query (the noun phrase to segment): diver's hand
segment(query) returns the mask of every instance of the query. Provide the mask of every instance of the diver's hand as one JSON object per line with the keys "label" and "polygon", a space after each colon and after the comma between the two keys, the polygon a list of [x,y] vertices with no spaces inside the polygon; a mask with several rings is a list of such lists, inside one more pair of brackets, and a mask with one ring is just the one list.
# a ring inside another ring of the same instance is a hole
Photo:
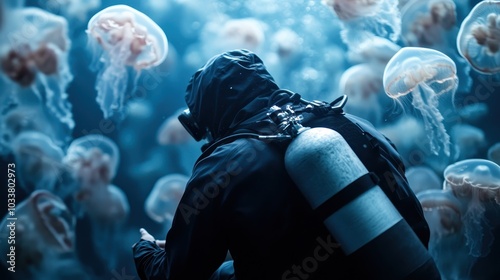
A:
{"label": "diver's hand", "polygon": [[155,242],[155,238],[151,235],[143,228],[141,228],[140,231],[141,235],[141,239],[148,241]]}
{"label": "diver's hand", "polygon": [[140,231],[141,235],[141,239],[148,241],[150,241],[156,243],[160,248],[164,249],[165,247],[165,240],[156,240],[152,235],[148,233],[145,229],[141,228]]}

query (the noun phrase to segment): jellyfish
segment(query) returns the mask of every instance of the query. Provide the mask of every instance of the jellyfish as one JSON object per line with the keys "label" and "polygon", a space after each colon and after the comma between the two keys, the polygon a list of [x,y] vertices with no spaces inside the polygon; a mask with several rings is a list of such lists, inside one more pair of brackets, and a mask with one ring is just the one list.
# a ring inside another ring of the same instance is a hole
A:
{"label": "jellyfish", "polygon": [[458,147],[458,159],[460,160],[469,158],[473,157],[485,146],[486,142],[485,133],[479,128],[471,125],[465,124],[456,124],[451,128],[450,133],[452,142]]}
{"label": "jellyfish", "polygon": [[436,46],[448,44],[448,38],[447,33],[451,33],[456,36],[456,33],[452,32],[456,24],[456,8],[455,3],[451,0],[413,0],[405,5],[401,12],[402,28],[402,36],[406,46],[425,47],[432,48]]}
{"label": "jellyfish", "polygon": [[402,26],[402,30],[401,34],[405,46],[431,48],[439,51],[450,57],[456,63],[457,73],[460,83],[459,92],[469,92],[472,85],[472,79],[469,74],[470,68],[467,62],[458,53],[456,49],[456,40],[459,30],[457,26],[457,17],[456,4],[451,0],[412,0],[405,5],[401,12]]}
{"label": "jellyfish", "polygon": [[487,104],[485,103],[475,103],[464,106],[457,110],[458,112],[459,117],[465,120],[466,121],[476,121],[484,117],[489,113],[489,109]]}
{"label": "jellyfish", "polygon": [[421,203],[425,218],[429,226],[430,232],[430,237],[428,246],[429,252],[433,258],[443,279],[469,279],[470,271],[475,261],[473,257],[468,254],[468,250],[462,245],[465,241],[462,218],[464,211],[463,206],[456,197],[454,197],[450,190],[441,190],[433,189],[423,191],[417,194],[417,198]]}
{"label": "jellyfish", "polygon": [[360,63],[368,63],[373,64],[376,66],[380,65],[383,69],[388,62],[401,48],[400,46],[385,38],[375,36],[370,38],[356,46],[350,46],[350,49],[348,53],[349,60],[353,62]]}
{"label": "jellyfish", "polygon": [[465,58],[474,69],[479,72],[485,74],[494,74],[500,72],[500,1],[481,1],[476,5],[462,23],[460,29],[457,39],[457,45],[460,55]]}
{"label": "jellyfish", "polygon": [[414,193],[417,194],[423,191],[430,190],[438,190],[442,188],[442,182],[435,172],[430,168],[426,166],[412,166],[406,170],[405,174],[409,184]]}
{"label": "jellyfish", "polygon": [[393,99],[399,99],[411,93],[413,107],[418,110],[422,117],[428,135],[431,153],[438,155],[442,151],[446,156],[450,156],[450,138],[442,122],[443,118],[437,107],[438,105],[438,96],[449,94],[454,95],[458,85],[455,63],[448,57],[439,51],[429,49],[413,47],[404,47],[388,62],[383,75],[383,82],[386,94]]}
{"label": "jellyfish", "polygon": [[[382,122],[382,109],[379,102],[379,93],[383,93],[382,74],[384,72],[379,71],[370,64],[365,63],[353,66],[346,70],[341,76],[339,84],[339,93],[347,95],[349,97],[349,101],[345,108],[346,112],[360,116],[368,120],[377,126]],[[360,81],[359,77],[364,77]]]}
{"label": "jellyfish", "polygon": [[20,185],[29,193],[35,190],[46,190],[56,194],[63,198],[67,197],[74,191],[76,186],[69,173],[69,169],[62,164],[63,155],[63,151],[52,142],[50,138],[42,133],[33,131],[26,131],[18,135],[12,142],[12,151],[14,155]]}
{"label": "jellyfish", "polygon": [[298,56],[302,48],[303,40],[297,33],[292,30],[288,28],[282,28],[276,32],[272,37],[271,42],[272,40],[272,46],[278,56],[280,61],[289,61]]}
{"label": "jellyfish", "polygon": [[74,19],[80,22],[86,21],[87,16],[90,11],[98,8],[101,4],[101,0],[89,0],[85,1],[73,0],[59,0],[57,1],[43,1],[42,3],[44,8],[49,11],[62,15],[70,20]]}
{"label": "jellyfish", "polygon": [[95,134],[91,134],[75,139],[68,148],[64,161],[74,170],[76,176],[80,181],[80,190],[75,197],[79,202],[89,198],[87,193],[94,189],[107,187],[109,185],[116,174],[120,157],[117,145],[110,139],[104,135]]}
{"label": "jellyfish", "polygon": [[343,41],[349,46],[356,45],[373,36],[377,36],[386,38],[392,41],[396,41],[400,34],[400,26],[401,24],[400,13],[398,9],[398,0],[323,0],[322,3],[331,8],[344,25],[341,34]]}
{"label": "jellyfish", "polygon": [[30,94],[36,95],[45,108],[65,129],[68,140],[74,126],[74,122],[71,111],[71,105],[67,99],[66,88],[73,78],[69,68],[68,59],[68,54],[71,42],[68,37],[67,21],[63,18],[49,13],[41,9],[29,7],[11,11],[9,23],[4,27],[10,31],[6,36],[0,52],[0,66],[2,71],[12,84],[18,86],[17,94],[11,98],[21,104],[25,95],[24,89],[30,89]]}
{"label": "jellyfish", "polygon": [[183,110],[181,109],[165,120],[158,130],[157,133],[157,141],[160,145],[183,144],[187,143],[192,140],[192,136],[189,133],[180,122],[177,118]]}
{"label": "jellyfish", "polygon": [[114,5],[99,12],[90,19],[87,30],[89,45],[93,54],[91,69],[98,72],[96,84],[97,96],[96,100],[100,106],[105,118],[116,117],[120,122],[123,118],[123,111],[124,103],[129,99],[131,95],[126,96],[128,83],[129,70],[135,74],[134,85],[134,91],[137,86],[137,81],[142,71],[160,65],[165,59],[168,52],[168,44],[166,35],[156,23],[144,14],[126,5]]}
{"label": "jellyfish", "polygon": [[[500,166],[488,160],[480,159],[470,159],[457,162],[447,167],[444,172],[445,181],[444,188],[452,191],[455,196],[466,203],[467,209],[462,219],[465,228],[466,244],[469,249],[470,255],[474,257],[483,257],[489,254],[491,245],[494,239],[492,231],[493,227],[498,225],[499,216],[498,218],[500,199]],[[485,215],[492,213],[494,215],[493,219],[487,219]]]}
{"label": "jellyfish", "polygon": [[189,179],[187,176],[180,174],[170,174],[158,179],[145,202],[145,211],[150,218],[159,223],[164,223],[168,229],[170,228],[175,212],[184,192],[187,183]]}
{"label": "jellyfish", "polygon": [[121,189],[110,183],[116,174],[119,161],[119,153],[118,148],[112,140],[102,135],[95,134],[91,134],[75,139],[69,146],[64,162],[71,167],[80,184],[78,189],[73,196],[81,208],[77,210],[79,216],[85,213],[90,218],[94,247],[97,253],[110,269],[116,265],[117,257],[116,250],[121,241],[119,233],[129,213],[129,205],[127,197]]}
{"label": "jellyfish", "polygon": [[496,164],[500,165],[500,142],[497,142],[488,149],[487,155],[489,160],[496,163]]}
{"label": "jellyfish", "polygon": [[[12,246],[11,242],[7,242],[7,237],[12,235],[13,230],[15,237],[15,259],[16,273],[20,273],[20,279],[38,279],[40,275],[44,275],[46,270],[51,268],[47,264],[52,263],[55,259],[60,257],[69,253],[74,253],[75,247],[75,219],[61,199],[57,196],[45,190],[37,190],[30,195],[27,199],[19,203],[15,208],[13,215],[7,214],[0,223],[0,246],[2,263],[6,263],[10,258],[7,254],[12,254],[11,250]],[[14,229],[8,226],[14,224]]]}

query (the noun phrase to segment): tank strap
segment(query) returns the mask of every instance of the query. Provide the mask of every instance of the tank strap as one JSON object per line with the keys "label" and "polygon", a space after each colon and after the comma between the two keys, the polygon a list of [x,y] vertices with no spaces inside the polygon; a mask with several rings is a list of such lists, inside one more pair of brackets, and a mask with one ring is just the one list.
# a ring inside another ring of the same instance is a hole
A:
{"label": "tank strap", "polygon": [[360,177],[345,187],[336,194],[331,197],[314,210],[315,214],[323,221],[330,217],[334,213],[340,209],[359,196],[373,187],[378,185],[379,179],[375,173],[371,172]]}

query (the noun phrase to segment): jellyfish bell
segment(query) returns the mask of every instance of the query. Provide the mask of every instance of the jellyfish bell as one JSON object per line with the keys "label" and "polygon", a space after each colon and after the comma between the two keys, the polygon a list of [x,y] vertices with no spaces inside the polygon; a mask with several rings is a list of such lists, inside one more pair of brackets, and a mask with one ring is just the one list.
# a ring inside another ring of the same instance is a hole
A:
{"label": "jellyfish bell", "polygon": [[157,132],[157,141],[160,145],[183,144],[188,142],[193,138],[187,131],[177,118],[182,111],[182,108],[165,120],[159,128]]}
{"label": "jellyfish bell", "polygon": [[97,188],[87,189],[78,202],[83,205],[84,210],[89,216],[93,222],[99,226],[114,224],[121,224],[127,217],[129,213],[129,205],[127,197],[121,189],[114,185],[109,185],[103,186]]}
{"label": "jellyfish bell", "polygon": [[75,139],[68,147],[64,161],[72,167],[77,177],[81,179],[83,189],[90,188],[94,188],[95,185],[102,185],[106,186],[109,184],[116,174],[120,158],[119,151],[117,146],[114,141],[103,135],[97,134],[91,134]]}
{"label": "jellyfish bell", "polygon": [[113,117],[116,113],[120,121],[123,117],[123,106],[126,100],[127,83],[129,74],[127,67],[131,67],[135,72],[136,77],[134,81],[136,84],[141,71],[160,65],[166,58],[168,51],[168,43],[166,35],[156,23],[144,14],[126,5],[116,5],[104,9],[93,16],[88,23],[87,31],[89,46],[93,54],[93,61],[90,68],[98,72],[96,85],[97,95],[96,100],[100,106],[105,118]]}
{"label": "jellyfish bell", "polygon": [[471,199],[476,199],[482,202],[489,202],[496,201],[496,203],[500,204],[500,166],[490,160],[480,159],[467,159],[453,164],[447,167],[444,172],[445,181],[444,184],[444,189],[451,189],[457,197]]}
{"label": "jellyfish bell", "polygon": [[343,29],[341,33],[342,40],[349,45],[356,45],[373,36],[377,36],[386,38],[392,41],[396,41],[400,35],[401,29],[401,22],[400,13],[398,9],[398,0],[393,0],[323,0],[322,3],[331,8],[343,24]]}
{"label": "jellyfish bell", "polygon": [[412,166],[407,169],[405,174],[410,186],[415,194],[428,190],[437,190],[442,188],[442,182],[434,171],[430,168],[426,166]]}
{"label": "jellyfish bell", "polygon": [[462,224],[461,218],[463,213],[463,208],[459,201],[454,197],[450,191],[445,191],[441,189],[427,189],[417,194],[417,197],[421,204],[423,209],[425,218],[428,223],[431,230],[431,235],[434,235],[438,238],[456,233],[461,230]]}
{"label": "jellyfish bell", "polygon": [[383,1],[371,0],[323,0],[322,3],[332,9],[338,17],[340,19],[346,21],[362,17],[374,15],[374,14],[380,7]]}
{"label": "jellyfish bell", "polygon": [[263,43],[265,38],[264,30],[265,26],[264,23],[254,18],[244,18],[240,19],[231,19],[225,22],[225,23],[221,28],[219,35],[223,42],[221,43],[230,49],[237,48],[243,48],[255,52],[259,50]]}
{"label": "jellyfish bell", "polygon": [[289,61],[294,58],[298,56],[298,55],[302,50],[303,39],[294,31],[288,28],[282,28],[276,32],[272,37],[271,42],[272,40],[272,46],[281,62],[282,61]]}
{"label": "jellyfish bell", "polygon": [[146,212],[150,218],[159,223],[169,222],[170,224],[173,219],[174,214],[181,199],[189,179],[187,176],[180,174],[170,174],[158,179],[145,202],[145,208]]}
{"label": "jellyfish bell", "polygon": [[[31,194],[28,198],[17,205],[15,212],[16,221],[15,222],[15,245],[17,249],[15,259],[17,267],[22,270],[32,268],[36,268],[50,256],[55,256],[64,254],[70,252],[74,252],[75,226],[75,220],[66,206],[60,198],[45,190],[37,190]],[[12,222],[8,213],[0,223],[0,233],[2,241],[0,244],[1,257],[5,262],[11,246],[6,240],[10,230],[8,225]]]}
{"label": "jellyfish bell", "polygon": [[61,149],[53,143],[49,137],[39,132],[32,131],[28,131],[20,134],[12,141],[12,150],[18,171],[18,177],[21,184],[29,194],[32,190],[42,189],[57,193],[59,195],[67,195],[68,190],[60,189],[65,187],[60,186],[65,168],[62,163],[63,153]]}
{"label": "jellyfish bell", "polygon": [[68,36],[67,21],[63,18],[34,7],[13,9],[9,16],[9,21],[4,28],[10,31],[5,34],[0,47],[0,64],[2,71],[8,79],[9,85],[17,87],[15,98],[18,103],[22,103],[20,94],[27,89],[33,94],[37,96],[40,103],[45,103],[45,108],[69,135],[74,126],[74,122],[71,110],[71,105],[67,99],[66,89],[73,78],[68,63],[68,54],[71,42]]}
{"label": "jellyfish bell", "polygon": [[454,62],[446,55],[438,51],[430,49],[415,47],[404,47],[393,56],[386,66],[383,76],[383,82],[385,91],[388,96],[394,99],[399,99],[407,95],[411,95],[413,107],[418,110],[422,117],[426,130],[430,133],[429,137],[430,151],[437,155],[442,151],[446,156],[450,156],[450,138],[442,122],[443,118],[437,107],[438,105],[438,97],[445,94],[449,94],[454,95],[458,85],[458,79],[456,75],[456,67]]}
{"label": "jellyfish bell", "polygon": [[451,128],[450,133],[452,142],[457,145],[458,151],[458,159],[465,159],[473,157],[486,145],[486,139],[484,131],[477,127],[471,125],[465,124],[456,124]]}
{"label": "jellyfish bell", "polygon": [[481,1],[476,5],[462,23],[460,29],[457,39],[457,47],[461,56],[464,57],[475,70],[483,74],[494,74],[500,72],[500,1]]}
{"label": "jellyfish bell", "polygon": [[[467,210],[463,217],[463,222],[465,226],[465,233],[470,254],[475,257],[485,256],[489,254],[494,238],[492,231],[493,227],[498,225],[498,217],[500,201],[500,166],[488,160],[480,159],[469,159],[454,163],[446,168],[444,172],[445,181],[444,184],[444,189],[449,190],[467,206]],[[492,213],[493,219],[486,218]]]}
{"label": "jellyfish bell", "polygon": [[401,33],[406,46],[425,47],[433,47],[446,45],[448,42],[448,38],[447,34],[454,29],[456,22],[456,8],[455,3],[451,0],[414,0],[407,3],[401,11],[402,31]]}
{"label": "jellyfish bell", "polygon": [[400,46],[385,38],[373,36],[356,46],[351,46],[348,55],[350,61],[360,63],[372,63],[384,67],[388,62],[401,48]]}

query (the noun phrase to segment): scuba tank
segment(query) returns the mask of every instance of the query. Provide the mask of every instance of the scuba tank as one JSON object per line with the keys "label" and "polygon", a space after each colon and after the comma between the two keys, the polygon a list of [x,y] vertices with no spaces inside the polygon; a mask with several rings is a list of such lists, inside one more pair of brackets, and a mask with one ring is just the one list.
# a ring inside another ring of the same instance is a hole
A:
{"label": "scuba tank", "polygon": [[329,104],[313,101],[303,108],[295,110],[290,104],[283,107],[273,106],[268,114],[272,121],[278,125],[279,137],[292,139],[285,153],[285,165],[288,173],[315,212],[335,239],[339,242],[344,253],[355,262],[360,264],[360,270],[367,271],[375,279],[428,279],[432,276],[439,278],[439,274],[432,258],[418,237],[378,185],[377,175],[369,172],[342,136],[334,130],[322,127],[308,128],[301,125],[302,117],[301,112],[312,112],[319,111],[323,114],[329,112],[340,113],[348,97],[344,96]]}

